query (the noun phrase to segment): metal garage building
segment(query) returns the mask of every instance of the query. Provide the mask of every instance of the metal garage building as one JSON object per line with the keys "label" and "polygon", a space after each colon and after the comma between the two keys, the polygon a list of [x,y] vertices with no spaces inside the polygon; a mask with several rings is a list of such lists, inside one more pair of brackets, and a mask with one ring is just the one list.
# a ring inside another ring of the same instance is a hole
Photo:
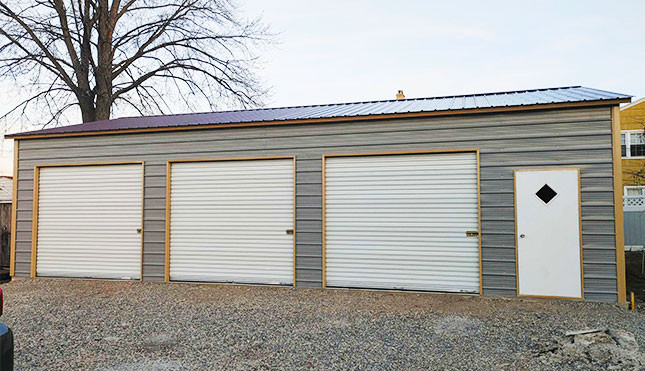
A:
{"label": "metal garage building", "polygon": [[14,226],[11,273],[16,276],[117,278],[168,281],[234,282],[321,287],[348,287],[477,293],[491,295],[577,298],[625,302],[620,153],[619,103],[631,101],[629,96],[580,86],[546,89],[457,96],[117,119],[15,134],[15,149]]}

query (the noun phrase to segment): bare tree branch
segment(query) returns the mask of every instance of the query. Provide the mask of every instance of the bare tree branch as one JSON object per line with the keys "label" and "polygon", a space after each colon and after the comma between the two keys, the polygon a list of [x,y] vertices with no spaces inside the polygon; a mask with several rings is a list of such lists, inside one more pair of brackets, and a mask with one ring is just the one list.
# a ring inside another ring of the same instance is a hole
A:
{"label": "bare tree branch", "polygon": [[178,0],[170,2],[163,0],[0,0],[0,76],[14,88],[17,97],[16,104],[0,113],[0,121],[20,115],[23,119],[33,113],[41,117],[36,120],[42,125],[60,124],[71,113],[78,112],[84,122],[109,118],[114,109],[121,109],[139,114],[165,113],[180,109],[215,109],[224,105],[245,107],[261,105],[268,91],[254,73],[258,68],[257,48],[270,43],[271,35],[259,20],[242,19],[237,16],[238,10],[231,0]]}
{"label": "bare tree branch", "polygon": [[[27,33],[30,40],[39,46],[41,52],[48,58],[56,69],[62,79],[73,89],[75,88],[73,81],[59,62],[59,59],[55,57],[44,42],[40,40],[40,39],[33,30],[20,16],[15,13],[6,5],[2,2],[0,2],[0,15],[8,17],[21,26]],[[11,38],[10,39],[14,44],[20,41],[12,38]],[[3,34],[7,35],[4,31]]]}

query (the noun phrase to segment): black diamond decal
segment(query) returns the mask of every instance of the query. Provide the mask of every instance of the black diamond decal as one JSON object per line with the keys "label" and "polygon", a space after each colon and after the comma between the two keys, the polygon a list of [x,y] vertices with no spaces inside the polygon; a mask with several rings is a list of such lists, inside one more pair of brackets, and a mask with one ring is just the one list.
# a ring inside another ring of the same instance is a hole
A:
{"label": "black diamond decal", "polygon": [[537,197],[541,199],[545,204],[548,204],[557,194],[553,189],[546,184],[536,192]]}

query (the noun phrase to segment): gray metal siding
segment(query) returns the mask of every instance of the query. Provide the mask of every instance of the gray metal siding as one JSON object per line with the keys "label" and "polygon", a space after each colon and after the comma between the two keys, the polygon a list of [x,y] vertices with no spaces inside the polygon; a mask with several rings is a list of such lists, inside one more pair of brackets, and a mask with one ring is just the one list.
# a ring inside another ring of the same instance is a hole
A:
{"label": "gray metal siding", "polygon": [[641,247],[645,245],[645,211],[639,211],[631,210],[624,212],[625,246],[639,246]]}
{"label": "gray metal siding", "polygon": [[165,191],[166,160],[173,159],[248,156],[296,155],[296,229],[296,280],[298,286],[320,287],[322,279],[322,154],[467,148],[480,148],[483,286],[484,294],[514,296],[515,292],[515,269],[513,183],[513,170],[518,168],[577,167],[581,168],[583,249],[585,298],[592,300],[617,301],[613,199],[611,132],[610,107],[474,115],[348,123],[335,123],[114,135],[24,140],[20,144],[19,161],[16,275],[29,275],[33,176],[33,168],[36,164],[55,163],[121,161],[131,160],[145,161],[144,246],[144,280],[163,280],[164,265]]}

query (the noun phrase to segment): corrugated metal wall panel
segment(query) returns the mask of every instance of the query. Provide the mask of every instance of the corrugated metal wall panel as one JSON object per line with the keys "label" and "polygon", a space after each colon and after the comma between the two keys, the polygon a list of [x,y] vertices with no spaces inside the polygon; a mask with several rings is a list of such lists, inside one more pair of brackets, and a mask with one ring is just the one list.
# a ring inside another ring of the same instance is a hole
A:
{"label": "corrugated metal wall panel", "polygon": [[293,236],[285,232],[294,228],[294,176],[293,159],[257,160],[175,163],[171,165],[170,279],[182,281],[235,282],[252,283],[293,284]]}
{"label": "corrugated metal wall panel", "polygon": [[[342,135],[326,137],[324,143],[326,148],[384,145],[382,146],[411,145],[441,145],[447,148],[463,148],[474,141],[493,141],[488,144],[488,152],[482,151],[500,156],[511,154],[524,154],[528,148],[546,155],[555,152],[571,152],[569,156],[585,159],[582,155],[585,150],[592,149],[600,151],[610,151],[610,147],[594,145],[602,140],[603,133],[589,141],[591,145],[581,145],[576,141],[571,141],[570,138],[577,138],[581,135],[575,132],[565,133],[555,132],[551,134],[543,134],[533,140],[520,133],[505,134],[499,135],[499,127],[497,131],[490,129],[490,134],[484,138],[468,132],[455,138],[451,133],[437,133],[431,138],[410,137],[399,132],[387,133],[388,136],[367,137],[363,134]],[[278,150],[292,151],[300,148],[315,147],[320,146],[323,138],[316,136],[302,136],[296,145],[290,138],[273,138],[253,139],[238,143],[234,141],[216,142],[216,152],[245,151],[253,151],[264,146],[270,146]],[[84,155],[87,152],[81,149],[70,149],[68,153],[62,154],[55,149],[40,149],[23,160],[27,163],[31,160],[58,155],[64,160]],[[205,154],[213,151],[191,143],[180,143],[173,146],[175,150],[190,157],[201,158]],[[160,161],[166,157],[167,144],[150,144],[149,161]],[[96,156],[110,156],[115,150],[118,145],[97,147],[93,149]],[[554,144],[560,147],[534,148],[551,136],[558,137]],[[134,148],[125,148],[117,155],[123,157],[137,154],[138,150]],[[497,153],[504,148],[507,152]],[[539,160],[532,156],[532,160]]]}
{"label": "corrugated metal wall panel", "polygon": [[39,183],[37,257],[37,276],[139,279],[141,270],[141,234],[136,230],[141,228],[142,208],[142,165],[108,165],[106,166],[87,166],[47,167],[40,170]]}
{"label": "corrugated metal wall panel", "polygon": [[[241,129],[211,130],[30,140],[21,140],[19,158],[19,181],[18,220],[31,223],[31,180],[34,165],[51,162],[77,162],[127,160],[146,160],[146,181],[149,174],[165,180],[165,163],[167,159],[209,157],[297,155],[297,180],[299,184],[320,184],[322,180],[320,171],[322,153],[331,153],[448,149],[455,148],[481,148],[481,161],[494,166],[482,167],[480,175],[482,189],[493,190],[497,181],[512,181],[514,168],[546,167],[527,161],[516,161],[517,151],[495,157],[496,164],[487,160],[488,150],[499,151],[507,147],[523,150],[535,157],[543,156],[544,151],[533,151],[532,147],[549,148],[551,165],[567,163],[566,167],[581,168],[582,193],[586,200],[589,185],[597,185],[595,177],[604,177],[611,182],[612,160],[608,150],[592,151],[571,161],[569,147],[576,151],[610,146],[611,140],[611,122],[610,107],[552,110],[498,114],[450,116],[423,119],[390,120],[384,121],[245,128]],[[497,213],[506,218],[513,209],[512,197],[497,197],[493,194],[482,194],[482,219],[487,222],[481,237],[484,257],[488,249],[504,248],[494,253],[500,258],[514,260],[514,231],[497,222]],[[605,228],[613,228],[613,191],[603,191],[603,200],[582,202],[582,218],[604,217]],[[483,271],[483,294],[515,296],[515,276],[500,276]],[[299,195],[296,199],[296,217],[298,221],[322,221],[322,201],[320,196]],[[30,232],[18,227],[17,235],[16,275],[29,275]],[[584,259],[589,248],[615,254],[614,235],[585,235],[583,237]],[[164,232],[149,231],[144,227],[144,264],[149,254],[164,252]],[[297,256],[322,256],[321,237],[314,238],[311,232],[297,242]],[[616,301],[616,280],[612,291],[600,290],[598,294],[590,294],[595,288],[596,282],[585,277],[585,298],[592,300]],[[297,285],[321,287],[322,271],[298,270],[297,266]],[[164,210],[165,195],[152,190],[146,184],[145,209]],[[163,266],[144,265],[144,279],[163,280]],[[577,139],[581,137],[591,140],[591,145]],[[507,234],[495,234],[487,231],[500,231]],[[388,144],[391,138],[398,144]]]}
{"label": "corrugated metal wall panel", "polygon": [[[30,150],[90,148],[97,149],[114,146],[122,150],[128,149],[130,145],[136,145],[142,142],[140,138],[146,136],[145,143],[154,147],[146,152],[164,154],[167,150],[167,145],[193,144],[198,149],[209,143],[216,143],[240,140],[246,142],[252,139],[259,139],[272,142],[277,138],[334,136],[339,134],[338,126],[343,126],[342,135],[353,134],[379,134],[390,135],[403,132],[423,132],[429,130],[433,130],[433,137],[425,140],[430,143],[435,141],[434,134],[442,132],[450,133],[454,130],[464,131],[461,136],[450,135],[448,139],[455,140],[466,137],[472,140],[482,140],[478,133],[490,127],[490,140],[501,139],[525,139],[526,133],[540,134],[544,132],[543,137],[552,140],[557,136],[561,137],[581,135],[591,132],[596,132],[611,135],[610,127],[600,127],[593,124],[609,118],[609,109],[605,108],[550,110],[527,113],[515,113],[480,115],[438,117],[429,119],[416,119],[379,121],[377,125],[367,125],[364,121],[360,125],[348,124],[334,124],[316,125],[316,130],[312,131],[310,126],[280,126],[268,128],[249,128],[220,131],[187,131],[179,133],[150,133],[146,134],[101,136],[82,138],[59,138],[53,140],[22,141]],[[116,155],[113,147],[105,150],[111,156]],[[423,123],[432,122],[432,128],[424,127]],[[155,145],[165,146],[156,149]],[[66,153],[57,153],[63,157]],[[310,156],[317,156],[310,152]]]}
{"label": "corrugated metal wall panel", "polygon": [[466,237],[466,231],[478,231],[477,188],[477,161],[475,152],[463,153],[344,157],[326,158],[325,194],[326,200],[326,282],[328,286],[401,289],[464,292],[479,292],[479,262],[478,237]]}

